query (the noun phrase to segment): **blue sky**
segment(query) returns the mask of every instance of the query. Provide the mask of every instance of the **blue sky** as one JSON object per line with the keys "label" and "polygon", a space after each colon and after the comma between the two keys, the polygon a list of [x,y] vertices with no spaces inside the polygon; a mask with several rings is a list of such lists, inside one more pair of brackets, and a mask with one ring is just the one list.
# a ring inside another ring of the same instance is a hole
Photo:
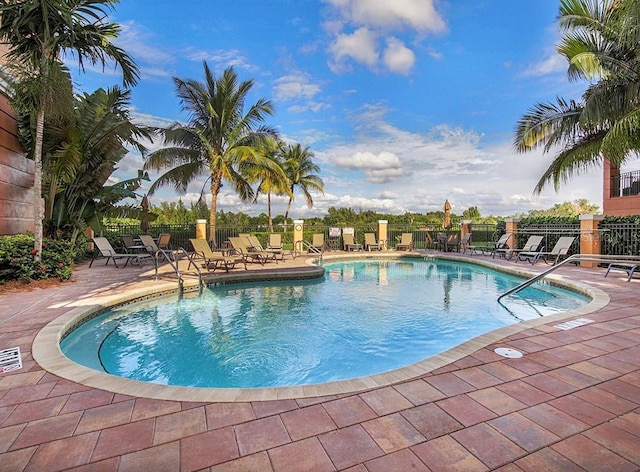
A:
{"label": "blue sky", "polygon": [[[241,78],[255,80],[250,103],[261,97],[272,99],[276,111],[267,123],[277,128],[286,141],[299,142],[312,148],[326,187],[324,194],[314,194],[314,209],[308,209],[301,195],[297,193],[290,216],[300,218],[324,215],[330,206],[394,213],[440,211],[446,198],[456,214],[473,205],[484,215],[511,215],[582,197],[602,207],[601,169],[574,178],[557,193],[551,187],[539,196],[533,194],[534,185],[553,157],[539,153],[515,154],[512,144],[516,121],[536,102],[553,101],[556,95],[577,99],[586,85],[567,81],[565,60],[554,51],[559,35],[555,22],[559,0],[514,1],[496,0],[257,0],[211,1],[121,0],[111,18],[123,27],[117,43],[135,59],[141,70],[141,80],[131,93],[134,116],[139,123],[161,125],[187,119],[180,109],[172,78],[203,80],[203,60],[218,74],[232,64]],[[87,91],[116,84],[119,76],[112,71],[88,70],[83,74],[73,71],[78,86]],[[266,212],[266,197],[253,204],[241,203],[227,186],[218,199],[218,209],[255,214]],[[115,178],[130,178],[142,164],[141,156],[129,155],[122,163]],[[197,198],[205,176],[180,197],[187,203]],[[170,188],[153,195],[152,202],[177,200],[178,196]],[[287,199],[274,198],[274,214],[283,214]]]}

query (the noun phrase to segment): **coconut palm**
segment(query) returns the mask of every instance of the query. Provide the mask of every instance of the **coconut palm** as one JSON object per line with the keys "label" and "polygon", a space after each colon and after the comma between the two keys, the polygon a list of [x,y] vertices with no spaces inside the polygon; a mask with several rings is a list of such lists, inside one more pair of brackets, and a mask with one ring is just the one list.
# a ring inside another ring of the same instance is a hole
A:
{"label": "coconut palm", "polygon": [[536,104],[518,121],[514,143],[516,150],[523,153],[541,146],[545,153],[559,149],[551,164],[539,180],[534,191],[539,193],[550,181],[557,188],[574,174],[600,164],[605,157],[618,165],[640,148],[640,102],[639,98],[640,76],[640,44],[637,40],[638,33],[638,0],[561,0],[558,21],[565,32],[557,51],[568,59],[568,73],[571,80],[585,79],[592,82],[579,100],[568,100],[558,97],[555,103]]}
{"label": "coconut palm", "polygon": [[279,166],[260,151],[261,142],[265,139],[276,135],[274,130],[264,125],[258,126],[272,112],[271,101],[261,98],[244,113],[244,107],[247,96],[253,86],[253,80],[240,81],[232,66],[228,68],[216,79],[205,61],[204,66],[205,82],[174,78],[177,94],[180,99],[183,110],[190,114],[188,124],[176,123],[160,132],[169,146],[151,154],[145,164],[145,169],[165,172],[154,182],[149,191],[150,195],[160,187],[170,185],[178,192],[185,193],[188,185],[201,175],[207,175],[210,183],[211,198],[210,219],[210,240],[216,245],[216,225],[217,199],[224,181],[230,183],[243,201],[251,201],[256,197],[248,177],[259,167],[276,171]]}
{"label": "coconut palm", "polygon": [[273,161],[277,166],[272,168],[260,167],[254,168],[250,180],[258,183],[255,199],[256,201],[260,193],[266,194],[267,198],[268,214],[268,223],[270,232],[273,232],[272,204],[271,199],[272,192],[278,195],[287,195],[291,196],[291,192],[288,179],[282,168],[283,160],[282,151],[285,144],[275,138],[265,139],[260,148],[264,156]]}
{"label": "coconut palm", "polygon": [[116,24],[106,22],[107,12],[120,0],[0,0],[0,40],[9,46],[8,63],[20,66],[18,79],[32,80],[36,92],[33,107],[36,117],[36,130],[33,153],[35,167],[34,186],[35,240],[36,260],[40,260],[42,245],[42,210],[41,206],[42,146],[45,117],[47,105],[56,98],[56,81],[50,81],[52,71],[67,53],[73,53],[82,69],[86,62],[105,65],[110,59],[122,68],[124,85],[132,85],[137,81],[138,73],[135,63],[123,50],[113,45],[112,40],[118,36],[120,29]]}
{"label": "coconut palm", "polygon": [[300,143],[287,145],[283,151],[284,162],[283,167],[289,180],[290,190],[290,194],[285,215],[285,223],[287,219],[294,197],[294,192],[298,186],[305,197],[308,208],[313,208],[313,199],[310,190],[316,190],[323,193],[324,188],[324,184],[321,178],[317,175],[321,169],[313,162],[314,154],[308,147],[303,147]]}

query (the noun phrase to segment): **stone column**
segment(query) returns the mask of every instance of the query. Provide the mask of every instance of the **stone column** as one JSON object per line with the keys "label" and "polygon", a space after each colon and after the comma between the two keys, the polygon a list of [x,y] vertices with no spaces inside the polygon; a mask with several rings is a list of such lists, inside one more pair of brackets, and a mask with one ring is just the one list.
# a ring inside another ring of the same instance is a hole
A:
{"label": "stone column", "polygon": [[302,253],[304,249],[302,245],[303,237],[304,224],[304,220],[293,220],[294,227],[293,236],[293,251],[294,257],[297,255]]}
{"label": "stone column", "polygon": [[[603,215],[580,215],[580,253],[587,255],[601,255],[601,240],[599,226],[600,223],[604,217]],[[584,261],[579,264],[585,267],[595,267],[599,264],[596,262],[590,262]]]}
{"label": "stone column", "polygon": [[378,242],[383,250],[387,250],[388,238],[388,220],[378,220]]}
{"label": "stone column", "polygon": [[506,228],[506,233],[510,235],[507,241],[507,246],[510,248],[517,248],[517,240],[516,238],[517,234],[518,224],[520,220],[519,218],[505,218]]}
{"label": "stone column", "polygon": [[207,220],[205,219],[197,219],[196,222],[195,231],[195,235],[196,239],[207,239],[207,230],[206,226]]}

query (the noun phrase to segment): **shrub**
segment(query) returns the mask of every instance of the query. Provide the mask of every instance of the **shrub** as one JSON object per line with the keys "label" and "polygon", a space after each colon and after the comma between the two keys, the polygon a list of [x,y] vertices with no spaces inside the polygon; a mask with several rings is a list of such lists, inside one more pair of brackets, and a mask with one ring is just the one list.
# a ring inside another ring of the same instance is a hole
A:
{"label": "shrub", "polygon": [[0,237],[0,283],[10,280],[17,280],[26,281],[53,278],[57,278],[62,281],[70,278],[72,274],[71,266],[76,256],[76,252],[68,241],[44,240],[41,261],[34,261],[34,239],[32,235],[20,234]]}

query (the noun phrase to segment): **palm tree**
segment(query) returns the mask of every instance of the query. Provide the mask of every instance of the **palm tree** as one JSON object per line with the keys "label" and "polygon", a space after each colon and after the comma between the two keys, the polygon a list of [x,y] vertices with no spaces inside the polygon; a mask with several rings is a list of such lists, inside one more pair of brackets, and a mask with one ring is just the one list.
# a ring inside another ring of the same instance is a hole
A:
{"label": "palm tree", "polygon": [[303,147],[300,143],[288,145],[283,151],[285,172],[289,180],[290,188],[290,194],[285,215],[285,222],[287,221],[289,212],[294,198],[295,187],[299,187],[302,191],[309,208],[313,208],[313,199],[310,190],[324,191],[324,184],[321,178],[317,175],[321,169],[313,162],[314,154],[308,147]]}
{"label": "palm tree", "polygon": [[274,138],[265,140],[260,149],[264,156],[273,161],[277,164],[277,168],[256,168],[253,172],[254,175],[250,176],[251,180],[258,183],[256,195],[254,201],[256,201],[260,193],[267,194],[268,217],[268,221],[270,232],[273,232],[273,225],[271,195],[274,193],[278,195],[292,195],[289,185],[289,181],[282,168],[283,162],[282,150],[285,144]]}
{"label": "palm tree", "polygon": [[42,246],[42,218],[41,195],[43,137],[47,104],[55,100],[57,90],[55,81],[49,80],[53,71],[66,53],[72,52],[83,69],[86,61],[104,66],[111,59],[122,69],[124,85],[134,85],[138,76],[137,67],[131,58],[121,49],[113,45],[111,40],[118,36],[120,29],[116,24],[104,22],[108,11],[118,0],[0,0],[0,40],[10,47],[7,57],[9,64],[19,65],[18,71],[19,79],[30,77],[34,84],[35,98],[32,108],[36,113],[36,128],[33,155],[35,165],[34,188],[34,206],[35,218],[34,239],[35,259],[40,261]]}
{"label": "palm tree", "polygon": [[539,192],[551,181],[557,190],[560,183],[568,181],[572,175],[601,163],[603,159],[608,159],[618,165],[640,148],[640,56],[638,0],[560,0],[558,23],[565,31],[557,51],[567,58],[569,78],[573,80],[586,79],[592,82],[579,100],[568,100],[558,97],[555,103],[536,104],[518,121],[514,143],[516,150],[523,153],[541,146],[546,153],[559,148],[551,164],[539,180],[534,191]]}
{"label": "palm tree", "polygon": [[243,201],[252,201],[255,195],[247,176],[260,167],[276,171],[279,166],[260,152],[260,145],[263,140],[276,135],[274,130],[264,125],[256,126],[272,113],[271,101],[261,98],[244,113],[245,100],[253,85],[253,80],[240,81],[232,66],[228,68],[216,79],[205,61],[204,65],[205,81],[173,79],[183,110],[189,113],[189,122],[185,125],[178,123],[160,131],[166,144],[172,145],[151,154],[145,164],[145,168],[157,171],[168,170],[154,182],[149,191],[150,195],[162,186],[171,185],[177,192],[186,192],[188,185],[200,175],[208,175],[212,197],[210,212],[210,240],[216,245],[216,223],[217,199],[224,181],[230,183]]}

